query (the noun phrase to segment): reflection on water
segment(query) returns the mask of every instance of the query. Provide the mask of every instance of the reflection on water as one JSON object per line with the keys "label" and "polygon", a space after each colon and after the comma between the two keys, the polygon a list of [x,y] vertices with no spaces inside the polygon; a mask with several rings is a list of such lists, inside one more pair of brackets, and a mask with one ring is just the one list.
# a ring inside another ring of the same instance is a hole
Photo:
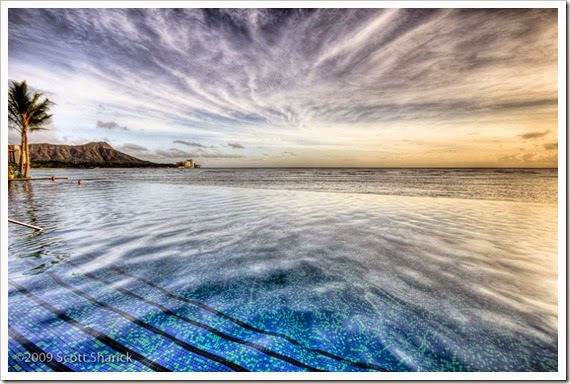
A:
{"label": "reflection on water", "polygon": [[[70,182],[9,183],[9,216],[46,228],[39,236],[22,227],[9,227],[10,324],[22,336],[52,352],[93,351],[110,354],[121,348],[107,341],[93,342],[93,331],[104,333],[122,346],[143,355],[132,365],[68,364],[73,370],[155,370],[159,367],[177,371],[204,370],[304,371],[309,370],[348,371],[377,370],[404,371],[557,371],[557,208],[555,204],[296,191],[284,191],[153,183],[137,180],[91,180],[81,186]],[[93,330],[89,332],[54,314],[54,309]],[[15,354],[23,352],[13,339],[9,350]],[[38,371],[51,368],[39,365],[19,368]],[[10,361],[11,370],[18,370],[15,359]]]}

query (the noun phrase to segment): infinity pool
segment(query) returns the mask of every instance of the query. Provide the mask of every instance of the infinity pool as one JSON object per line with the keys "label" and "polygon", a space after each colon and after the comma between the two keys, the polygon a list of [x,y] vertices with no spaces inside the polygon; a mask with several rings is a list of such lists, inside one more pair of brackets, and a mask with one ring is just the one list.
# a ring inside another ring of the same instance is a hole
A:
{"label": "infinity pool", "polygon": [[9,183],[9,217],[44,227],[42,234],[17,226],[9,226],[9,371],[534,371],[557,371],[557,209],[556,204],[281,190],[268,190],[127,181],[87,180],[80,187],[74,181],[23,183]]}

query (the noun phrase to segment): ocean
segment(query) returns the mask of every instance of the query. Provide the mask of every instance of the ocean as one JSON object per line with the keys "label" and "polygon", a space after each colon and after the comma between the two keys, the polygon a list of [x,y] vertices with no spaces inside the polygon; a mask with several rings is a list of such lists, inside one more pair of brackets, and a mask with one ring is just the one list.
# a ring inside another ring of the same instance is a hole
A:
{"label": "ocean", "polygon": [[[41,234],[10,223],[8,239],[9,301],[8,305],[10,333],[8,362],[10,371],[336,371],[557,371],[558,367],[558,248],[557,169],[308,169],[152,169],[32,170],[32,177],[67,176],[68,180],[8,183],[9,218],[44,227]],[[28,358],[34,352],[52,356],[52,360]],[[110,359],[80,359],[76,356],[106,356]],[[109,358],[131,354],[130,361]]]}

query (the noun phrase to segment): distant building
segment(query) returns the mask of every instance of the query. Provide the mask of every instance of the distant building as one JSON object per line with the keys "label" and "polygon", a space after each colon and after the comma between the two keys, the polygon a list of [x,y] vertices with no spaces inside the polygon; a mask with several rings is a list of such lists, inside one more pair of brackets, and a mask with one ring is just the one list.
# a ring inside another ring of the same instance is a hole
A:
{"label": "distant building", "polygon": [[186,161],[179,163],[178,163],[180,168],[200,168],[201,166],[201,165],[194,162],[193,159],[187,159]]}

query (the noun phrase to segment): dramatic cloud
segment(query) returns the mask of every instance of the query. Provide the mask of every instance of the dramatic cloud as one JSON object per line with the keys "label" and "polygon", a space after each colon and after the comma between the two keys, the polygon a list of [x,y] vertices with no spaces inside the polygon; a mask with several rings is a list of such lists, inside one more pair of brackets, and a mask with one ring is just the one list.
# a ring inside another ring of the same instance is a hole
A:
{"label": "dramatic cloud", "polygon": [[98,120],[97,123],[97,127],[100,128],[111,129],[115,129],[128,130],[128,128],[124,126],[121,126],[117,123],[113,121],[105,122]]}
{"label": "dramatic cloud", "polygon": [[550,130],[546,130],[542,132],[531,132],[524,134],[518,136],[524,139],[531,139],[540,138],[546,136],[549,132],[550,134]]}
{"label": "dramatic cloud", "polygon": [[[466,133],[475,131],[486,147],[472,148],[473,158],[460,163],[482,165],[501,156],[498,145],[481,139],[500,139],[509,146],[507,138],[528,136],[527,130],[556,132],[558,77],[557,9],[91,9],[85,8],[57,9],[11,8],[8,13],[9,79],[21,80],[54,95],[54,124],[62,135],[91,137],[104,134],[93,130],[85,116],[100,118],[97,125],[119,142],[138,142],[153,151],[175,143],[193,146],[175,138],[191,138],[196,148],[223,147],[229,143],[278,155],[285,150],[303,154],[308,164],[329,164],[329,158],[339,158],[339,152],[359,161],[356,165],[399,165],[411,158],[418,167],[433,161],[458,165],[458,155],[434,155],[431,149],[474,142]],[[425,144],[420,148],[403,140],[410,137]]]}
{"label": "dramatic cloud", "polygon": [[244,146],[240,145],[242,144],[236,143],[228,143],[227,145],[232,148],[235,149],[244,149]]}
{"label": "dramatic cloud", "polygon": [[174,140],[173,143],[176,144],[181,144],[192,147],[206,148],[207,147],[199,143],[194,142],[190,142],[182,140]]}

